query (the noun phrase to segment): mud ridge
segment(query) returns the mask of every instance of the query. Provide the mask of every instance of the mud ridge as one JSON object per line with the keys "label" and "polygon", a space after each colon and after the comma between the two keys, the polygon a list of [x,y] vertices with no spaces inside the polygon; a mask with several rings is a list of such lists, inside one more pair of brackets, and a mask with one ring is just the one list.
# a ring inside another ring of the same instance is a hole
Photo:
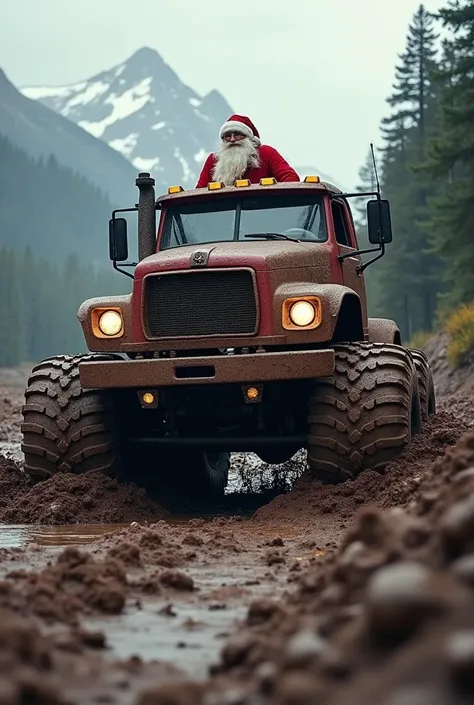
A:
{"label": "mud ridge", "polygon": [[90,472],[80,476],[65,474],[58,474],[47,480],[31,486],[16,463],[0,456],[0,486],[2,490],[0,501],[0,521],[10,523],[58,525],[63,524],[88,524],[92,523],[113,524],[128,523],[134,521],[156,521],[167,515],[167,511],[158,503],[148,496],[145,490],[132,483],[122,483],[99,472]]}
{"label": "mud ridge", "polygon": [[[430,471],[433,461],[440,456],[462,436],[471,427],[471,421],[465,412],[461,415],[455,412],[441,411],[425,424],[422,433],[415,437],[410,447],[397,459],[388,466],[383,474],[369,471],[363,472],[355,480],[332,486],[324,485],[311,479],[306,473],[297,481],[290,493],[279,496],[254,514],[253,521],[257,524],[276,522],[297,525],[307,525],[325,515],[340,519],[342,528],[346,528],[350,519],[361,506],[369,504],[385,508],[396,506],[402,507],[411,502],[418,489],[423,478]],[[472,409],[472,399],[469,403]]]}

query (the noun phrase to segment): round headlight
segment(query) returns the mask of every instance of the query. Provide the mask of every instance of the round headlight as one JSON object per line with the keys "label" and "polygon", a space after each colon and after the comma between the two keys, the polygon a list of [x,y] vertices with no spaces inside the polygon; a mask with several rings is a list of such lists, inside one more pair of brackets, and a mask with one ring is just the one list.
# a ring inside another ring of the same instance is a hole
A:
{"label": "round headlight", "polygon": [[98,321],[98,325],[101,331],[105,335],[112,336],[116,335],[121,331],[122,327],[122,318],[120,314],[116,311],[110,310],[102,313]]}
{"label": "round headlight", "polygon": [[302,300],[297,302],[292,305],[289,311],[289,316],[293,324],[304,327],[310,325],[314,320],[316,313],[315,308],[311,302]]}

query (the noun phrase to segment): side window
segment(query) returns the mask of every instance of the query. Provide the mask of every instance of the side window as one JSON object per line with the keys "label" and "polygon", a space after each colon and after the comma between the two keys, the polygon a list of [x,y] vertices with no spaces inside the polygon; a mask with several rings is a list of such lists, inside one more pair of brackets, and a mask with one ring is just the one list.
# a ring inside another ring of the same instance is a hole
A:
{"label": "side window", "polygon": [[345,221],[343,207],[338,203],[333,201],[331,205],[336,239],[337,243],[344,246],[350,247],[351,244]]}

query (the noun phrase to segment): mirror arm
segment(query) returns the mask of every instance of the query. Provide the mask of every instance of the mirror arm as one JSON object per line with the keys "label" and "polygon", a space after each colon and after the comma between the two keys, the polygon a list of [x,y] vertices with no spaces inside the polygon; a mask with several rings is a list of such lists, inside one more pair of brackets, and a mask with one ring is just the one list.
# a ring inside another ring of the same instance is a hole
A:
{"label": "mirror arm", "polygon": [[380,245],[379,247],[370,249],[362,250],[357,250],[353,252],[344,254],[345,255],[338,255],[338,261],[342,261],[347,258],[352,257],[359,255],[368,253],[377,252],[381,249]]}
{"label": "mirror arm", "polygon": [[[113,268],[117,271],[133,279],[134,279],[134,275],[118,267],[115,259],[113,262]],[[129,264],[125,264],[122,266],[135,266],[134,262]]]}
{"label": "mirror arm", "polygon": [[[386,244],[382,243],[379,249],[380,250],[380,254],[367,262],[363,264],[358,266],[356,269],[357,274],[362,274],[365,269],[370,265],[385,255],[385,245]],[[371,251],[375,251],[377,250],[373,250]],[[370,252],[370,249],[369,251],[366,252]]]}

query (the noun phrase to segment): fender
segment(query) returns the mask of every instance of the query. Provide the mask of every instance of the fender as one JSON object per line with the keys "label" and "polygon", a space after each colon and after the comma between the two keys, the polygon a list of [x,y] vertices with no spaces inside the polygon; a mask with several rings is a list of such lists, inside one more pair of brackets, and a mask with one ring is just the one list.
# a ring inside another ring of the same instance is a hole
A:
{"label": "fender", "polygon": [[393,343],[401,346],[401,333],[396,323],[392,319],[376,318],[369,318],[368,321],[369,341],[376,343]]}
{"label": "fender", "polygon": [[322,306],[322,322],[320,327],[313,332],[321,342],[332,340],[335,332],[344,329],[346,333],[338,340],[364,340],[364,327],[362,319],[362,309],[360,298],[355,291],[347,286],[329,283],[321,284],[306,282],[282,283],[274,293],[274,317],[275,330],[282,331],[280,317],[281,307],[284,299],[301,296],[316,296],[320,298]]}
{"label": "fender", "polygon": [[[81,325],[86,343],[89,351],[94,352],[116,352],[118,348],[118,343],[133,342],[132,333],[132,294],[92,298],[84,301],[80,306],[77,312],[77,317]],[[91,316],[92,309],[98,307],[118,307],[122,309],[124,321],[124,335],[119,339],[99,339],[94,336],[92,331]]]}

